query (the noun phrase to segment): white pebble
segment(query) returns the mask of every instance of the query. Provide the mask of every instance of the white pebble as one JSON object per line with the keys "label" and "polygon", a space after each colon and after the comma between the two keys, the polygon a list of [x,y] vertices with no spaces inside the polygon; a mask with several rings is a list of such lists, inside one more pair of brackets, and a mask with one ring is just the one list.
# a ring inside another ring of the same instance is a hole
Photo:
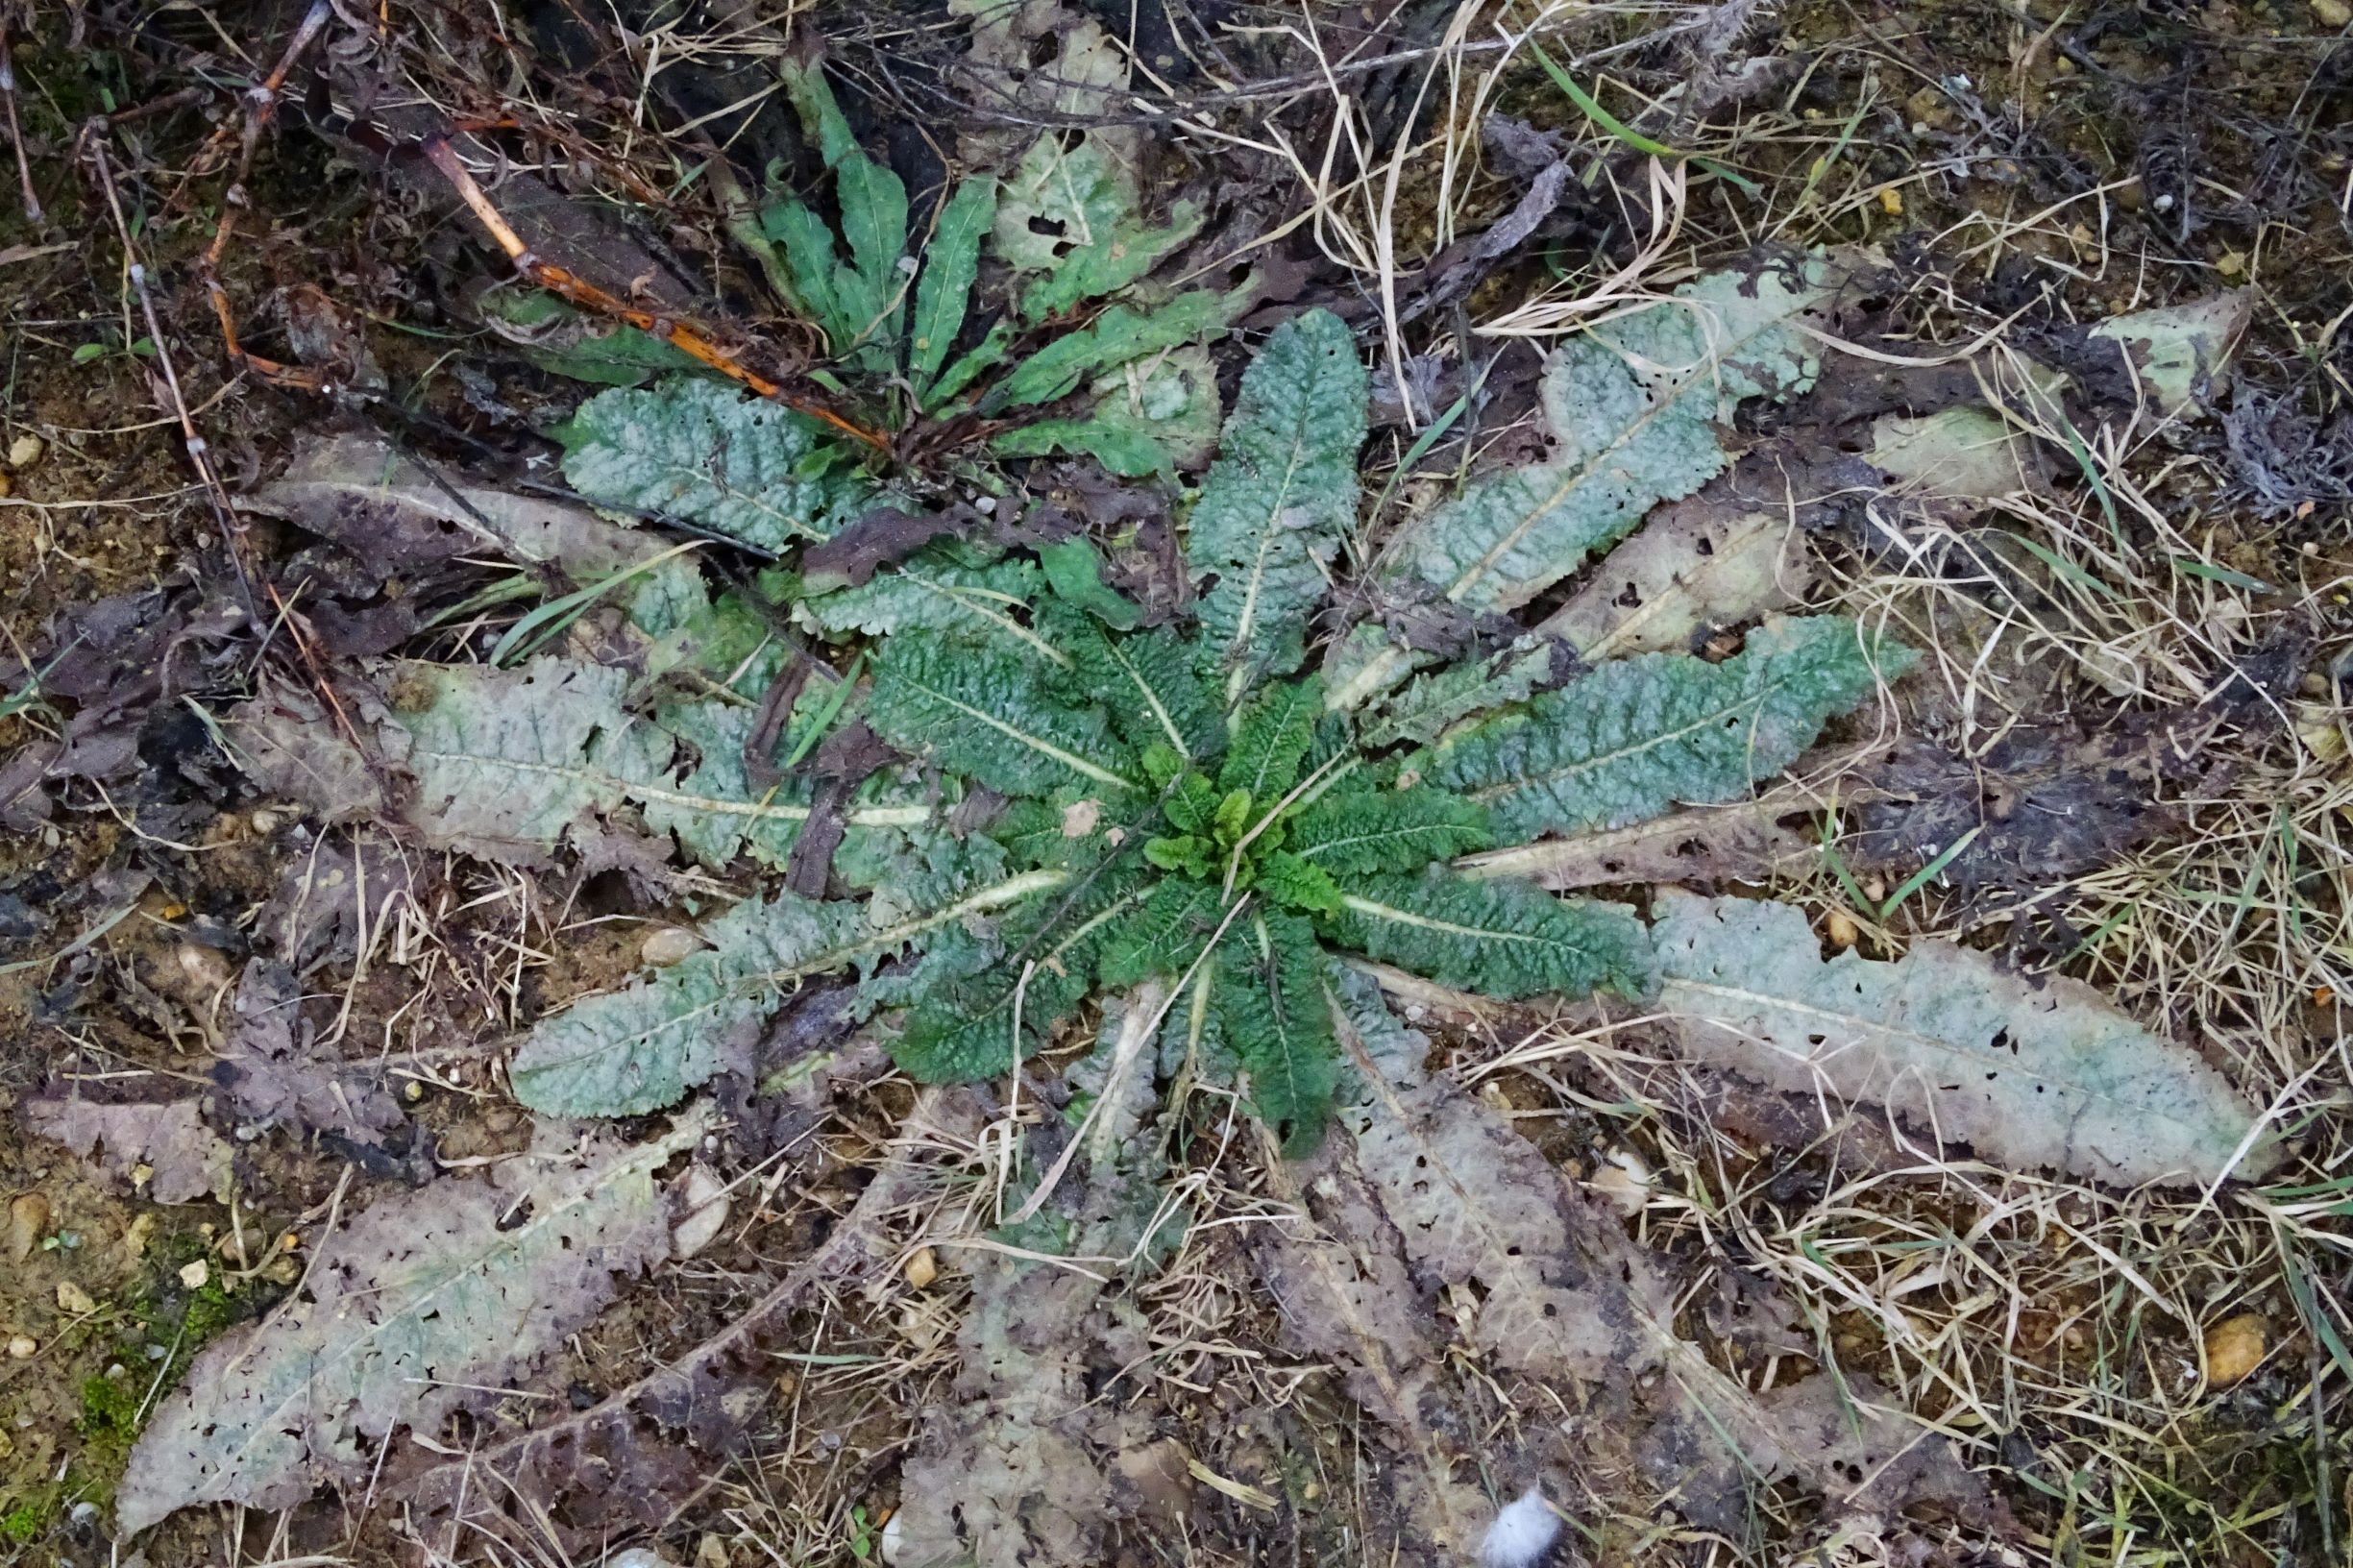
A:
{"label": "white pebble", "polygon": [[692,1258],[710,1245],[726,1223],[730,1209],[726,1184],[705,1165],[693,1164],[679,1182],[676,1194],[677,1207],[683,1215],[673,1230],[674,1254],[680,1260]]}

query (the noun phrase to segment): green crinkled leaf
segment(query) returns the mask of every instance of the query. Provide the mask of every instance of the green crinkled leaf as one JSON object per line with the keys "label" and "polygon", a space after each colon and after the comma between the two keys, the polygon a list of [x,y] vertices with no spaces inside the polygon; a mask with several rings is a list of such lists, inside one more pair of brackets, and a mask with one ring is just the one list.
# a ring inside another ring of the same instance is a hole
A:
{"label": "green crinkled leaf", "polygon": [[1044,796],[1065,787],[1123,793],[1134,788],[1140,772],[1131,751],[1112,736],[1100,708],[1073,706],[1061,695],[1053,667],[993,644],[958,644],[934,633],[910,633],[891,637],[876,662],[867,722],[884,738],[910,755],[925,756],[1010,796]]}
{"label": "green crinkled leaf", "polygon": [[1010,559],[980,567],[964,566],[927,551],[893,569],[876,573],[868,582],[796,600],[792,609],[797,622],[834,636],[856,632],[871,637],[922,631],[997,642],[1057,666],[1067,664],[1066,656],[1031,630],[1016,613],[1037,594],[1040,571],[1028,561]]}
{"label": "green crinkled leaf", "polygon": [[1184,876],[1161,878],[1142,904],[1117,921],[1104,940],[1097,979],[1106,987],[1124,988],[1156,976],[1172,979],[1183,974],[1218,929],[1225,913],[1219,889],[1210,882]]}
{"label": "green crinkled leaf", "polygon": [[1195,761],[1215,755],[1225,746],[1225,725],[1198,674],[1189,646],[1166,628],[1110,635],[1079,614],[1065,609],[1041,616],[1041,630],[1071,660],[1066,681],[1073,695],[1106,704],[1117,731],[1139,753],[1155,745],[1166,747],[1182,761]]}
{"label": "green crinkled leaf", "polygon": [[1325,795],[1286,821],[1288,848],[1302,859],[1343,876],[1409,871],[1487,846],[1492,841],[1486,811],[1476,802],[1437,789],[1419,787],[1403,790],[1364,790]]}
{"label": "green crinkled leaf", "polygon": [[909,349],[909,374],[916,388],[922,389],[937,376],[963,327],[977,272],[980,244],[994,224],[998,189],[993,176],[975,174],[965,178],[943,208],[923,256],[922,273],[918,284]]}
{"label": "green crinkled leaf", "polygon": [[1277,329],[1249,367],[1189,527],[1188,560],[1194,577],[1216,579],[1200,605],[1206,658],[1232,702],[1261,675],[1287,674],[1302,662],[1307,621],[1328,589],[1323,568],[1357,519],[1357,453],[1364,434],[1366,381],[1349,329],[1329,311],[1313,310]]}
{"label": "green crinkled leaf", "polygon": [[1102,559],[1092,544],[1084,537],[1076,536],[1042,547],[1038,551],[1042,568],[1056,596],[1066,603],[1087,613],[1115,631],[1132,630],[1141,618],[1141,608],[1108,586],[1102,580]]}
{"label": "green crinkled leaf", "polygon": [[590,400],[555,433],[565,446],[565,478],[584,496],[597,503],[670,516],[701,529],[770,551],[781,551],[797,541],[823,539],[877,495],[870,480],[823,461],[841,451],[822,426],[781,404],[742,396],[730,384],[699,379],[674,379],[646,390],[615,390]]}
{"label": "green crinkled leaf", "polygon": [[852,902],[814,902],[781,890],[764,899],[748,899],[702,929],[710,947],[613,992],[588,998],[536,1025],[508,1066],[510,1086],[523,1104],[549,1115],[610,1116],[635,1115],[664,1108],[747,1054],[751,1032],[801,980],[855,965],[865,968],[924,941],[944,927],[1048,893],[1064,881],[1060,872],[1038,871],[1012,878],[955,901],[877,928],[868,907]]}
{"label": "green crinkled leaf", "polygon": [[1471,659],[1415,678],[1383,704],[1361,726],[1362,743],[1373,749],[1409,740],[1430,745],[1451,726],[1475,714],[1526,699],[1539,683],[1552,677],[1554,644],[1540,643],[1532,648],[1514,647],[1496,656]]}
{"label": "green crinkled leaf", "polygon": [[1508,1000],[1551,992],[1579,996],[1605,987],[1626,997],[1640,997],[1654,990],[1653,964],[1646,931],[1623,905],[1559,900],[1530,884],[1507,881],[1482,882],[1439,871],[1425,875],[1352,878],[1343,882],[1343,909],[1321,925],[1336,943],[1454,988]]}
{"label": "green crinkled leaf", "polygon": [[1217,785],[1221,792],[1244,791],[1261,813],[1272,809],[1299,779],[1302,763],[1313,742],[1323,709],[1321,681],[1312,675],[1301,681],[1275,684],[1262,689],[1238,718],[1232,742],[1219,772]]}
{"label": "green crinkled leaf", "polygon": [[631,326],[606,322],[587,315],[555,295],[537,289],[495,288],[485,290],[476,302],[483,316],[530,363],[551,373],[596,385],[636,387],[661,375],[701,372],[701,363],[663,339]]}
{"label": "green crinkled leaf", "polygon": [[1251,921],[1250,940],[1221,953],[1216,965],[1213,995],[1223,1041],[1248,1074],[1253,1109],[1282,1138],[1286,1155],[1296,1158],[1311,1152],[1322,1137],[1338,1077],[1338,1059],[1326,983],[1328,963],[1307,919],[1279,912],[1267,912]]}
{"label": "green crinkled leaf", "polygon": [[1987,955],[1934,941],[1917,943],[1897,963],[1873,962],[1849,949],[1826,962],[1803,912],[1780,904],[1667,894],[1654,931],[1662,973],[1661,1006],[1675,1017],[1687,1053],[1802,1097],[1884,1105],[1924,1133],[1973,1144],[1980,1158],[2023,1170],[2046,1165],[2119,1186],[2260,1177],[2280,1164],[2278,1139],[2258,1135],[2258,1111],[2194,1050],[2149,1031],[2079,981],[2005,972]]}
{"label": "green crinkled leaf", "polygon": [[1203,774],[1189,773],[1179,779],[1162,801],[1164,814],[1181,833],[1204,835],[1211,833],[1220,802],[1219,790]]}
{"label": "green crinkled leaf", "polygon": [[1809,387],[1818,368],[1814,343],[1795,324],[1827,298],[1827,267],[1813,260],[1791,272],[1776,267],[1713,274],[1679,289],[1675,300],[1607,323],[1556,351],[1543,381],[1546,409],[1558,446],[1551,461],[1496,476],[1435,513],[1410,535],[1397,567],[1476,612],[1514,608],[1577,568],[1586,553],[1623,535],[1656,502],[1692,493],[1727,461],[1715,432],[1738,402],[1756,396],[1781,397]]}
{"label": "green crinkled leaf", "polygon": [[1212,290],[1188,292],[1152,310],[1139,311],[1122,305],[1110,306],[1091,326],[1060,335],[1022,363],[982,400],[984,408],[993,411],[1023,407],[1059,399],[1075,390],[1083,380],[1140,358],[1186,346],[1226,325],[1236,302]]}
{"label": "green crinkled leaf", "polygon": [[1294,911],[1327,915],[1337,914],[1342,906],[1342,894],[1330,870],[1285,849],[1262,857],[1257,862],[1255,888],[1264,897]]}
{"label": "green crinkled leaf", "polygon": [[1035,902],[1029,911],[1007,919],[1003,958],[985,973],[946,989],[910,1010],[901,1037],[891,1045],[895,1062],[919,1082],[954,1082],[988,1077],[1006,1070],[1015,1060],[1017,1017],[1022,1056],[1041,1049],[1056,1026],[1075,1010],[1091,987],[1101,948],[1115,923],[1142,901],[1150,888],[1133,873],[1100,873],[1075,894],[1056,893]]}
{"label": "green crinkled leaf", "polygon": [[644,673],[650,677],[687,673],[755,700],[784,666],[789,654],[775,635],[770,620],[742,592],[731,590],[686,605],[682,614],[668,617],[658,632],[638,613],[646,595],[632,608],[632,622],[656,636],[644,654]]}
{"label": "green crinkled leaf", "polygon": [[984,829],[987,837],[1003,847],[1011,865],[1084,870],[1098,863],[1109,845],[1096,824],[1088,822],[1086,832],[1071,833],[1072,821],[1065,805],[1051,800],[1018,799],[1009,802],[999,816]]}
{"label": "green crinkled leaf", "polygon": [[628,676],[621,670],[541,657],[517,670],[416,664],[399,665],[397,720],[409,738],[406,767],[415,781],[404,813],[434,847],[452,847],[502,861],[538,862],[566,838],[586,845],[603,837],[602,820],[633,793],[664,779],[675,747],[672,736],[623,711]]}
{"label": "green crinkled leaf", "polygon": [[1679,804],[1704,804],[1736,798],[1794,762],[1830,716],[1848,712],[1912,664],[1911,652],[1892,644],[1872,645],[1851,620],[1826,617],[1768,623],[1751,634],[1743,653],[1717,666],[1685,655],[1651,654],[1621,661],[1464,731],[1428,755],[1420,770],[1429,782],[1468,795],[1492,811],[1500,843],[1519,844],[1547,831],[1611,829],[1645,821]]}
{"label": "green crinkled leaf", "polygon": [[1097,137],[1065,132],[1042,137],[1030,147],[1005,184],[996,213],[993,249],[1017,271],[1039,273],[1021,294],[1021,312],[1033,321],[1063,313],[1085,300],[1114,293],[1143,277],[1158,261],[1199,230],[1200,212],[1189,201],[1173,205],[1166,226],[1153,227],[1136,214],[1134,191]]}

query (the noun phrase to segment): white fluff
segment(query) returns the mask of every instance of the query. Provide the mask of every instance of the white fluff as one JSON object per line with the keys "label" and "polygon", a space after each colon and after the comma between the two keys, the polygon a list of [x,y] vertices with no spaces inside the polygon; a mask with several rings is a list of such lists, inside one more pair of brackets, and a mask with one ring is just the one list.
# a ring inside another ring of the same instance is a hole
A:
{"label": "white fluff", "polygon": [[1532,1568],[1543,1559],[1560,1534],[1560,1521],[1536,1486],[1532,1486],[1516,1500],[1504,1507],[1483,1539],[1480,1556],[1483,1568]]}

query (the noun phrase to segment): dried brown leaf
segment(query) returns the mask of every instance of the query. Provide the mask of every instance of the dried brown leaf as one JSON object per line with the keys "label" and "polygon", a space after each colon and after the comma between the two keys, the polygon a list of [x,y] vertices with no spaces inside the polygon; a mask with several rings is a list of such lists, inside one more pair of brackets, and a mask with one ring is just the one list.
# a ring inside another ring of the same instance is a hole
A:
{"label": "dried brown leaf", "polygon": [[1696,636],[1797,603],[1815,581],[1819,568],[1791,507],[1756,505],[1743,491],[1749,477],[1737,472],[1657,512],[1642,529],[1609,554],[1587,582],[1540,629],[1562,638],[1590,663],[1645,651],[1686,649]]}
{"label": "dried brown leaf", "polygon": [[[352,742],[314,690],[264,675],[257,695],[231,710],[225,725],[233,755],[242,771],[266,794],[300,803],[325,825],[380,817],[387,806],[380,761]],[[397,726],[375,722],[384,717],[380,701],[355,681],[338,686],[338,697],[367,723],[371,745],[398,742],[404,733]]]}
{"label": "dried brown leaf", "polygon": [[212,1073],[240,1120],[264,1128],[285,1124],[366,1145],[406,1122],[397,1101],[382,1088],[380,1066],[372,1063],[348,1064],[322,1049],[300,1014],[301,989],[289,968],[257,959],[247,966],[233,997],[232,1023]]}
{"label": "dried brown leaf", "polygon": [[[1990,1519],[1998,1512],[1943,1438],[1920,1433],[1898,1413],[1832,1403],[1842,1428],[1820,1415],[1826,1393],[1811,1383],[1765,1399],[1752,1393],[1674,1331],[1677,1292],[1657,1262],[1628,1238],[1618,1218],[1583,1195],[1503,1117],[1439,1077],[1416,1083],[1390,1050],[1385,1075],[1352,1017],[1342,1017],[1342,1035],[1357,1062],[1363,1094],[1338,1118],[1354,1137],[1346,1156],[1366,1196],[1356,1204],[1320,1202],[1319,1219],[1346,1236],[1341,1287],[1285,1300],[1287,1326],[1309,1343],[1358,1361],[1350,1383],[1409,1453],[1429,1451],[1428,1415],[1447,1403],[1420,1389],[1401,1410],[1399,1374],[1430,1359],[1430,1330],[1399,1321],[1426,1309],[1399,1283],[1425,1276],[1445,1285],[1461,1335],[1496,1367],[1545,1381],[1584,1411],[1578,1462],[1604,1491],[1643,1474],[1696,1523],[1728,1528],[1742,1518],[1753,1487],[1784,1480],[1835,1498],[1890,1508],[1924,1500]],[[1461,1509],[1445,1509],[1420,1522],[1418,1538],[1443,1545]],[[1329,1314],[1341,1304],[1364,1332],[1336,1335]],[[1451,1457],[1441,1454],[1418,1468],[1450,1483]],[[1348,1194],[1346,1180],[1316,1184],[1319,1200]]]}
{"label": "dried brown leaf", "polygon": [[[982,1568],[1090,1564],[1103,1560],[1104,1531],[1120,1513],[1123,1495],[1096,1457],[1137,1444],[1089,1384],[1097,1347],[1122,1342],[1101,1260],[1128,1255],[1155,1206],[1155,1189],[1140,1175],[1148,1140],[1138,1136],[1116,1150],[1096,1139],[1081,1182],[1065,1183],[1055,1210],[1066,1223],[1071,1253],[1091,1260],[1083,1267],[1038,1262],[993,1250],[971,1252],[972,1304],[958,1337],[962,1364],[954,1406],[926,1412],[923,1446],[902,1468],[900,1513],[893,1520],[891,1560],[914,1565],[970,1560]],[[1109,1020],[1095,1057],[1078,1070],[1096,1079],[1101,1126],[1137,1127],[1155,1101],[1149,1024],[1157,1005],[1156,988],[1145,987]],[[1131,1348],[1111,1356],[1115,1364],[1134,1360]]]}
{"label": "dried brown leaf", "polygon": [[[762,1347],[818,1287],[861,1279],[880,1263],[880,1222],[922,1186],[922,1166],[895,1163],[886,1166],[817,1249],[711,1338],[591,1407],[527,1431],[492,1433],[475,1450],[386,1482],[381,1494],[419,1543],[449,1557],[475,1538],[496,1538],[528,1551],[552,1536],[563,1550],[583,1556],[624,1530],[659,1531],[710,1486],[742,1445],[773,1383]],[[910,1127],[929,1121],[948,1091],[930,1089],[909,1116]],[[507,1418],[546,1415],[545,1408],[519,1402],[496,1413]]]}
{"label": "dried brown leaf", "polygon": [[78,1156],[94,1157],[109,1173],[159,1203],[184,1203],[210,1197],[227,1188],[234,1150],[205,1124],[200,1101],[189,1099],[165,1103],[97,1104],[69,1093],[37,1095],[23,1103],[20,1113],[32,1133],[71,1148]]}
{"label": "dried brown leaf", "polygon": [[283,474],[240,500],[241,508],[290,521],[343,546],[386,572],[408,569],[463,555],[493,552],[525,564],[557,566],[578,580],[598,580],[647,560],[667,547],[662,537],[615,525],[578,502],[510,491],[440,471],[371,432],[324,435],[302,446]]}

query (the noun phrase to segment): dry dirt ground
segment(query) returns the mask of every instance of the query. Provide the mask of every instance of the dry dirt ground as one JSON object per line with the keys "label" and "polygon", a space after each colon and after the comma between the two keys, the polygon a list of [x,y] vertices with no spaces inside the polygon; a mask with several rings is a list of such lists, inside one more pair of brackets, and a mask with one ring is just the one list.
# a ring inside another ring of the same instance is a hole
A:
{"label": "dry dirt ground", "polygon": [[[1202,202],[1201,269],[1246,249],[1267,276],[1214,359],[1229,402],[1251,343],[1311,305],[1337,310],[1375,369],[1365,489],[1402,516],[1534,448],[1537,357],[1610,292],[1623,299],[1764,251],[1841,246],[1872,279],[1838,323],[1866,348],[1807,404],[1740,416],[1739,443],[1854,462],[1870,421],[1967,402],[1996,343],[2073,371],[2092,411],[2131,407],[2082,329],[2113,314],[2243,290],[2234,363],[2173,423],[2057,424],[2003,496],[1905,511],[1841,478],[1805,497],[1812,605],[1886,618],[1924,657],[1892,711],[1912,747],[1851,727],[1825,747],[1875,747],[1852,789],[1780,799],[1747,838],[1588,880],[1639,902],[1653,884],[1771,889],[1836,950],[1888,959],[1941,937],[2026,973],[2075,977],[2217,1066],[2294,1147],[2265,1182],[2141,1190],[1997,1165],[1680,1060],[1654,1019],[1409,996],[1428,1065],[1602,1203],[1671,1286],[1677,1333],[1748,1386],[1848,1376],[1949,1442],[1959,1503],[1847,1507],[1759,1477],[1740,1520],[1682,1514],[1623,1465],[1583,1465],[1578,1391],[1504,1364],[1471,1334],[1486,1286],[1418,1280],[1453,1482],[1499,1506],[1534,1482],[1570,1518],[1558,1561],[2259,1565],[2342,1561],[2353,1534],[2353,1268],[2341,991],[2353,982],[2346,656],[2353,653],[2353,48],[2342,0],[2154,4],[1253,5],[1077,2],[1140,67],[1119,112],[1149,149],[1152,207]],[[461,552],[376,559],[239,502],[326,430],[380,430],[451,472],[512,490],[555,478],[547,432],[596,388],[549,368],[548,340],[485,325],[505,263],[414,147],[460,129],[538,191],[549,256],[628,295],[639,258],[796,375],[821,347],[727,233],[723,186],[810,166],[770,74],[781,51],[822,48],[858,133],[919,189],[1025,128],[959,75],[977,7],[333,3],[274,97],[249,94],[298,37],[302,5],[0,5],[14,76],[0,207],[0,1186],[10,1205],[0,1298],[0,1562],[597,1561],[626,1544],[701,1567],[875,1561],[909,1462],[967,1401],[992,1160],[1008,1088],[921,1093],[806,992],[718,1094],[715,1129],[658,1169],[674,1206],[693,1166],[731,1188],[724,1227],[697,1252],[649,1268],[492,1397],[381,1447],[399,1477],[586,1411],[614,1465],[594,1482],[548,1465],[475,1530],[346,1487],[282,1509],[213,1503],[120,1540],[112,1509],[135,1439],[206,1346],[273,1314],[352,1217],[558,1139],[507,1092],[503,1053],[533,1020],[634,975],[673,933],[763,873],[649,879],[559,853],[535,866],[432,849],[390,813],[325,814],[241,771],[221,726],[257,691],[292,692],[329,728],[338,668],[481,659],[525,608],[501,563]],[[1190,1230],[1114,1281],[1074,1394],[1121,1415],[1104,1518],[990,1561],[1290,1562],[1466,1560],[1422,1521],[1368,1369],[1283,1317],[1260,1232],[1314,1194],[1248,1122],[1196,1115],[1173,1142]],[[224,1093],[220,1066],[253,966],[284,965],[302,1028],[367,1115],[259,1117]],[[731,1330],[714,1358],[708,1449],[627,1391]],[[135,1107],[156,1145],[122,1132],[78,1153],[38,1130],[57,1096]],[[1568,177],[1515,233],[1530,177],[1484,127],[1493,115],[1546,138]],[[1582,111],[1526,47],[1532,37],[1600,102]],[[231,355],[208,288],[257,357]]]}

